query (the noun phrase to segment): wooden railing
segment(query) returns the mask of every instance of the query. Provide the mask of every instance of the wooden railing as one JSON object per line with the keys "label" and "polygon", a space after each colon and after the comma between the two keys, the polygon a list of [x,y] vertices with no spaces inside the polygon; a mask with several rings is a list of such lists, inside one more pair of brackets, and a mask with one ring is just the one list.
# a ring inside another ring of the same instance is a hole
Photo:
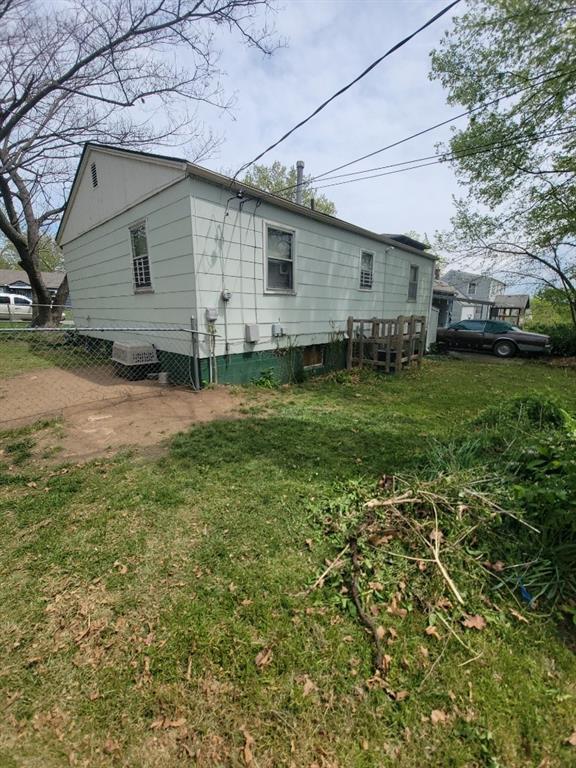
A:
{"label": "wooden railing", "polygon": [[368,366],[388,373],[397,372],[414,364],[420,365],[426,348],[426,316],[410,315],[412,316],[400,316],[394,319],[357,319],[349,316],[347,323],[348,346],[347,353],[347,368]]}

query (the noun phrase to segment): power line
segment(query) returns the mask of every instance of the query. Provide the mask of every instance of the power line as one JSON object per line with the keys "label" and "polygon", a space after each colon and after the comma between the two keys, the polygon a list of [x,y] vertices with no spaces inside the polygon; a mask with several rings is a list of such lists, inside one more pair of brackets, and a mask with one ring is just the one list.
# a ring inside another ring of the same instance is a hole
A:
{"label": "power line", "polygon": [[[482,144],[471,145],[462,152],[448,152],[440,155],[438,154],[430,155],[399,162],[336,175],[323,178],[321,183],[336,179],[348,177],[401,166],[413,163],[435,159],[439,162],[444,162],[493,149],[504,148],[521,144],[526,142],[539,140],[556,136],[560,136],[574,132],[576,128],[565,128],[539,134],[533,134],[517,137],[509,141],[499,141]],[[479,152],[468,151],[470,150],[479,150]]]}
{"label": "power line", "polygon": [[[355,164],[414,139],[464,117],[468,116],[487,108],[495,104],[504,99],[510,98],[532,88],[571,74],[576,71],[575,69],[567,72],[563,72],[542,80],[537,83],[533,83],[505,94],[500,94],[493,99],[485,103],[421,130],[385,146],[312,177],[305,183],[308,185],[319,179]],[[297,185],[295,184],[273,191],[273,194],[280,194],[295,188]]]}
{"label": "power line", "polygon": [[385,59],[393,53],[405,45],[424,30],[435,22],[458,4],[461,0],[454,0],[450,4],[446,6],[437,13],[415,31],[390,48],[386,53],[377,59],[354,79],[327,99],[321,104],[309,115],[289,130],[279,139],[249,162],[242,165],[234,175],[234,180],[240,174],[285,140],[293,133],[307,123],[333,101],[344,93],[362,79]]}
{"label": "power line", "polygon": [[[495,144],[479,150],[459,154],[455,153],[451,156],[441,156],[434,160],[413,165],[382,173],[375,174],[319,186],[315,188],[319,190],[332,187],[395,174],[433,165],[439,165],[448,160],[468,157],[487,152],[493,149],[516,145],[519,142],[511,142],[513,143],[499,145]],[[539,139],[576,132],[576,128],[571,128],[564,131],[533,137]],[[401,165],[417,162],[417,159],[410,161],[406,161]],[[393,167],[394,164],[388,167]]]}

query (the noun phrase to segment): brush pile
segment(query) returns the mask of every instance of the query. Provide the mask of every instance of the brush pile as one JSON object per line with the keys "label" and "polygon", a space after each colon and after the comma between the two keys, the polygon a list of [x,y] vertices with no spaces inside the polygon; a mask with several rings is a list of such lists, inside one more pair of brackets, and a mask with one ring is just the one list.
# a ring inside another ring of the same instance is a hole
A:
{"label": "brush pile", "polygon": [[432,633],[437,620],[446,624],[454,636],[454,626],[482,629],[486,624],[482,614],[506,612],[525,622],[522,611],[544,608],[576,615],[576,517],[571,489],[576,490],[576,465],[574,447],[574,422],[566,413],[547,400],[532,395],[489,410],[470,424],[464,436],[430,448],[417,475],[399,477],[383,476],[375,487],[363,481],[351,482],[318,507],[324,532],[337,553],[313,586],[329,585],[342,608],[355,614],[372,638],[376,671],[386,672],[389,617],[421,616]]}

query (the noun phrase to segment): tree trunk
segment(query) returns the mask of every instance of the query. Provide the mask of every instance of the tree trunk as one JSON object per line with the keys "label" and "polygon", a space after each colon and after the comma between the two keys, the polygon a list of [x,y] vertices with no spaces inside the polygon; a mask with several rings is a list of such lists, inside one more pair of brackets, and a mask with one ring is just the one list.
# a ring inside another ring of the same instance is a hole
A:
{"label": "tree trunk", "polygon": [[52,306],[52,310],[51,325],[57,325],[61,322],[65,304],[69,296],[69,288],[67,275],[65,275],[55,295]]}
{"label": "tree trunk", "polygon": [[37,327],[44,327],[52,324],[52,299],[49,291],[44,284],[42,278],[37,254],[31,252],[29,248],[18,249],[20,260],[20,264],[28,276],[32,292],[33,310],[32,326]]}

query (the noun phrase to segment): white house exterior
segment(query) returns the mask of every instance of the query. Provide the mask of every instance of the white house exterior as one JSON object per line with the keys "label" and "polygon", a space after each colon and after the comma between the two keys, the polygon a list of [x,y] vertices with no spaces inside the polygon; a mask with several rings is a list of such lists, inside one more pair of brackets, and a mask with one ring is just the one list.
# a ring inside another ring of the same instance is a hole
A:
{"label": "white house exterior", "polygon": [[[429,315],[435,258],[418,247],[367,230],[237,182],[182,160],[93,145],[86,145],[57,237],[64,253],[75,320],[81,326],[133,326],[168,323],[190,327],[191,317],[201,332],[215,328],[219,381],[245,381],[274,366],[280,349],[287,347],[315,347],[303,360],[320,367],[324,360],[321,347],[346,329],[346,317],[394,317],[398,315]],[[198,352],[202,367],[211,353],[207,337],[201,336]],[[154,339],[157,348],[176,353],[166,335]]]}

